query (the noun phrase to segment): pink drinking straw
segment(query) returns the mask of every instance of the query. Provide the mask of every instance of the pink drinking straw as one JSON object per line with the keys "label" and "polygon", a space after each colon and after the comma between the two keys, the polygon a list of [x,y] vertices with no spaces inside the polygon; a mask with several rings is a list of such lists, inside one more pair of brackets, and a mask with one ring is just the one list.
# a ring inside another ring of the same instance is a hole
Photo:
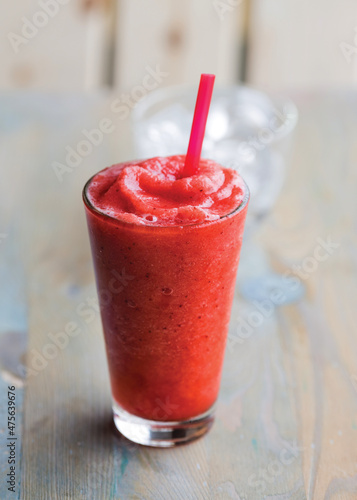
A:
{"label": "pink drinking straw", "polygon": [[209,110],[213,89],[215,79],[215,75],[207,74],[202,74],[198,91],[191,132],[185,163],[181,176],[181,178],[191,176],[197,173],[199,164],[206,125]]}

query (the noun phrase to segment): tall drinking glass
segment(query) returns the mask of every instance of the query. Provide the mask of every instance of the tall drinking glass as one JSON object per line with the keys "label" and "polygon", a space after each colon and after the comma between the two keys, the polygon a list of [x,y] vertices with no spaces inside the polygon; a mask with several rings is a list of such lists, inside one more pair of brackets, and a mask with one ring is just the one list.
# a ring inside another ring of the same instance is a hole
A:
{"label": "tall drinking glass", "polygon": [[96,175],[86,183],[83,193],[93,258],[112,389],[114,420],[119,431],[130,440],[145,445],[167,447],[195,439],[210,429],[214,416],[214,405],[218,394],[238,264],[249,197],[249,191],[245,184],[243,200],[233,212],[218,219],[197,224],[162,226],[150,225],[152,216],[148,216],[148,225],[125,222],[102,212],[91,201],[88,191],[95,181]]}

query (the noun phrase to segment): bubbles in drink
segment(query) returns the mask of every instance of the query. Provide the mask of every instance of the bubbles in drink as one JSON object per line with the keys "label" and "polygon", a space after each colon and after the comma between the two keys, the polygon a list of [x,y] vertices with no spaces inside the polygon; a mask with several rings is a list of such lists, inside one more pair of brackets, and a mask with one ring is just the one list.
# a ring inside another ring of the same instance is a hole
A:
{"label": "bubbles in drink", "polygon": [[148,215],[144,215],[144,219],[149,222],[155,222],[157,221],[157,217],[151,214],[146,214]]}

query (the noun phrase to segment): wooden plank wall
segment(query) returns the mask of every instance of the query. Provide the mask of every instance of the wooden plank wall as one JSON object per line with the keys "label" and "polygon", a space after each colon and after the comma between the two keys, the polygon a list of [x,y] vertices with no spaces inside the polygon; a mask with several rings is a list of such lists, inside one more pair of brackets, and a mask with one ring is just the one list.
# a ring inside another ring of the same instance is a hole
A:
{"label": "wooden plank wall", "polygon": [[45,90],[78,90],[102,85],[105,81],[103,50],[107,42],[106,38],[109,8],[107,4],[90,6],[85,0],[43,0],[39,2],[30,2],[26,0],[18,0],[14,2],[9,2],[1,6],[0,25],[2,40],[0,47],[0,57],[2,69],[0,76],[0,88],[4,89],[24,87]]}
{"label": "wooden plank wall", "polygon": [[[161,64],[170,74],[165,83],[196,83],[200,72],[214,72],[218,74],[218,82],[231,83],[238,78],[240,46],[240,22],[244,5],[238,0],[189,1],[165,0],[41,0],[40,4],[18,0],[1,8],[0,27],[3,38],[0,50],[2,69],[0,76],[0,89],[23,87],[49,90],[90,89],[113,84],[125,89],[139,84],[146,73],[145,66]],[[50,16],[41,5],[52,5]]]}
{"label": "wooden plank wall", "polygon": [[[159,63],[169,74],[164,84],[196,83],[200,72],[215,72],[218,82],[227,83],[238,81],[241,75],[243,41],[242,34],[248,28],[247,81],[254,85],[275,88],[301,88],[340,85],[354,85],[357,81],[357,5],[355,0],[316,0],[312,3],[307,0],[111,0],[43,0],[39,3],[17,0],[1,8],[0,27],[3,37],[0,52],[2,71],[0,75],[0,88],[30,87],[45,90],[92,89],[111,84],[124,90],[140,84],[146,72],[146,66],[156,67]],[[250,18],[246,24],[247,11]]]}
{"label": "wooden plank wall", "polygon": [[201,72],[216,73],[218,82],[232,83],[238,80],[240,63],[241,27],[245,6],[239,2],[196,0],[183,0],[179,2],[175,0],[121,0],[119,4],[117,30],[117,50],[115,79],[116,85],[122,88],[128,88],[141,82],[147,65],[154,67],[158,64],[169,73],[164,84],[197,83]]}
{"label": "wooden plank wall", "polygon": [[248,80],[251,84],[273,88],[301,88],[335,86],[350,86],[357,83],[357,4],[355,0],[316,0],[312,2],[308,0],[250,0],[249,55],[247,72]]}

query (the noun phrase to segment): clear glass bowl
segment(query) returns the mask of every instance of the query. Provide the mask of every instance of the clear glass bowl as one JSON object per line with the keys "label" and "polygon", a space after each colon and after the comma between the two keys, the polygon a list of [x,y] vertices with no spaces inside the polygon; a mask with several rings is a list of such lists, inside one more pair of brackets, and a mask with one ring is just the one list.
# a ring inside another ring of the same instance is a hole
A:
{"label": "clear glass bowl", "polygon": [[[272,208],[281,190],[286,172],[291,143],[292,133],[298,120],[298,111],[293,102],[285,97],[269,95],[245,86],[235,86],[221,87],[217,86],[214,90],[202,152],[203,157],[212,159],[224,165],[239,171],[247,183],[251,192],[251,199],[247,222],[248,229]],[[179,86],[160,89],[150,93],[137,104],[132,113],[133,136],[136,156],[142,158],[180,154],[184,154],[187,149],[196,97],[198,88]]]}
{"label": "clear glass bowl", "polygon": [[[244,298],[254,303],[270,300],[271,291],[280,290],[284,297],[280,304],[287,304],[301,299],[305,288],[301,285],[293,289],[286,284],[281,276],[270,269],[269,260],[262,249],[248,236],[253,236],[257,225],[263,217],[267,215],[274,205],[283,186],[289,161],[293,134],[298,118],[298,110],[292,101],[286,97],[273,94],[269,95],[255,89],[244,86],[233,86],[223,87],[215,86],[203,146],[202,156],[215,160],[225,166],[238,170],[248,185],[251,195],[245,231],[247,237],[242,249],[241,258],[239,288]],[[184,154],[187,149],[198,88],[178,86],[159,89],[151,93],[137,103],[132,114],[133,136],[136,156],[142,158],[180,154]]]}

